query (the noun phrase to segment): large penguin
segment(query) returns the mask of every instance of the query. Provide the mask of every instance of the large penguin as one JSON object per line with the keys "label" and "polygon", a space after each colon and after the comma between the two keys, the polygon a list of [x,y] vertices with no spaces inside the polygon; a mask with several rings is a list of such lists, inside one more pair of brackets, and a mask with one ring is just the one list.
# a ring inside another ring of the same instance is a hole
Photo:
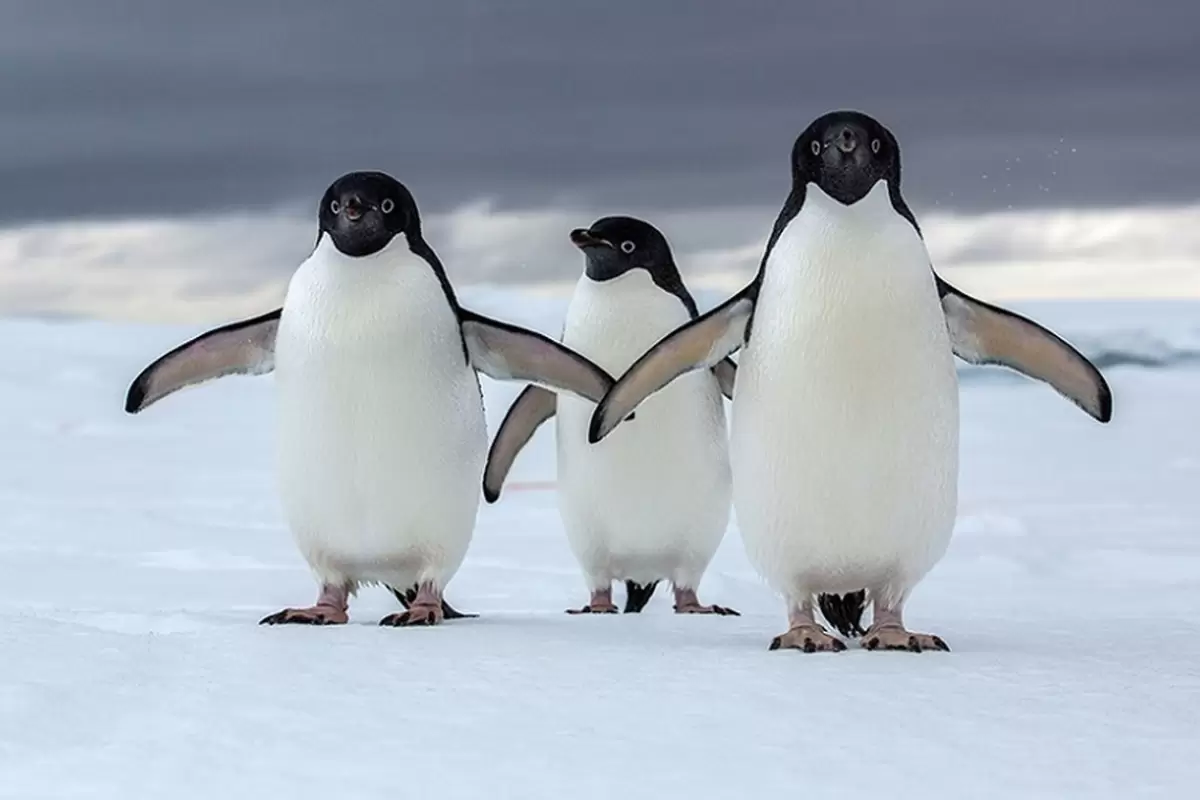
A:
{"label": "large penguin", "polygon": [[285,609],[264,619],[263,623],[345,624],[350,597],[362,583],[388,585],[408,610],[384,617],[380,625],[432,625],[457,614],[444,605],[443,589],[460,566],[472,537],[487,446],[487,432],[477,371],[498,379],[520,380],[598,400],[613,381],[601,368],[547,337],[475,314],[459,305],[439,259],[423,237],[417,205],[409,191],[391,176],[377,172],[354,172],[335,180],[320,202],[317,246],[291,278],[282,309],[205,333],[156,360],[139,375],[130,388],[125,409],[134,414],[182,387],[225,375],[276,372],[280,485],[284,513],[300,550],[321,585],[317,602],[310,607]]}
{"label": "large penguin", "polygon": [[[866,114],[841,110],[816,119],[796,140],[791,157],[792,188],[772,231],[754,281],[723,304],[663,338],[623,375],[595,411],[588,438],[598,443],[646,398],[689,370],[711,367],[741,349],[732,410],[731,450],[734,506],[748,556],[761,575],[786,599],[790,630],[773,640],[770,647],[832,652],[846,647],[815,620],[814,603],[844,635],[862,634],[867,649],[948,650],[941,637],[907,630],[901,613],[912,590],[946,552],[956,514],[958,457],[958,391],[953,354],[973,364],[1000,364],[1046,382],[1102,423],[1111,419],[1112,393],[1098,370],[1067,343],[1031,321],[965,295],[935,275],[916,220],[901,194],[899,145],[890,131]],[[873,625],[863,633],[859,621],[868,601],[873,607]]]}
{"label": "large penguin", "polygon": [[[641,612],[661,580],[672,582],[676,613],[737,615],[731,608],[700,604],[695,591],[725,532],[730,514],[730,469],[721,384],[731,393],[736,365],[726,359],[711,370],[684,376],[642,405],[635,418],[601,445],[588,445],[587,430],[595,404],[579,398],[561,397],[538,387],[527,387],[514,402],[495,437],[484,474],[484,497],[494,503],[513,460],[541,423],[556,414],[558,501],[569,543],[582,569],[591,596],[588,604],[570,613],[614,613],[612,581],[626,582],[625,612]],[[568,308],[561,342],[617,375],[664,335],[698,314],[696,303],[683,282],[665,236],[646,221],[620,216],[600,218],[587,229],[572,230],[570,241],[584,253],[585,265]]]}

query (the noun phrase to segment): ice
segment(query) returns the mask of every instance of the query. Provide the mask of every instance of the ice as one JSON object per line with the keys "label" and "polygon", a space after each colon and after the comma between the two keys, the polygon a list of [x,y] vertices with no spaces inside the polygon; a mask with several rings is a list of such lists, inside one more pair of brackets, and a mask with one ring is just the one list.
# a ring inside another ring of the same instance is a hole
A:
{"label": "ice", "polygon": [[[232,378],[172,396],[135,418],[121,412],[126,384],[145,363],[198,329],[30,320],[0,321],[0,588],[0,798],[567,798],[752,798],[756,797],[1107,798],[1191,796],[1200,780],[1200,373],[1185,356],[1200,344],[1200,305],[1147,303],[1018,305],[1094,354],[1167,353],[1164,359],[1111,358],[1116,419],[1100,426],[1047,388],[1002,373],[964,371],[960,518],[949,555],[918,588],[909,607],[909,623],[947,639],[950,654],[768,652],[766,644],[786,627],[782,607],[750,570],[733,526],[701,588],[701,598],[741,609],[742,618],[675,617],[662,591],[642,616],[568,617],[562,610],[586,599],[554,505],[553,431],[541,431],[521,457],[499,504],[482,506],[475,542],[447,595],[455,606],[482,616],[429,629],[383,629],[375,623],[397,605],[383,589],[364,590],[346,628],[259,628],[260,616],[314,598],[314,586],[283,525],[274,490],[271,378]],[[562,298],[478,291],[462,293],[470,307],[557,334]],[[492,431],[519,387],[484,381]]]}

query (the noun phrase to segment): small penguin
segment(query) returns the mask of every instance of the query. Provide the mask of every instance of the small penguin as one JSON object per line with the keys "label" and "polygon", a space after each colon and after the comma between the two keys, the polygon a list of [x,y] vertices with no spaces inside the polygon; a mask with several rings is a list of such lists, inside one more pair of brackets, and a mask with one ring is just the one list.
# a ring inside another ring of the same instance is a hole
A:
{"label": "small penguin", "polygon": [[[792,187],[773,228],[755,279],[728,301],[664,337],[623,374],[596,410],[590,424],[589,441],[599,442],[648,397],[690,370],[708,368],[741,349],[730,419],[734,506],[748,558],[770,585],[786,599],[790,630],[771,641],[771,649],[794,648],[808,652],[845,650],[845,644],[816,621],[813,602],[844,636],[860,635],[866,649],[949,650],[941,637],[909,631],[902,616],[906,599],[947,549],[956,515],[959,415],[954,353],[971,364],[1001,364],[1049,384],[1101,423],[1111,419],[1112,395],[1099,370],[1066,342],[1029,320],[966,296],[935,274],[915,217],[901,195],[899,146],[894,135],[878,121],[860,112],[840,111],[817,118],[796,140],[791,155]],[[868,602],[873,608],[872,626],[864,632],[860,620]]]}
{"label": "small penguin", "polygon": [[[595,403],[529,386],[517,397],[493,440],[484,477],[484,497],[494,503],[513,460],[540,424],[557,413],[558,501],[568,541],[583,570],[590,594],[589,604],[568,613],[617,613],[612,598],[612,581],[626,582],[625,612],[640,612],[663,579],[672,582],[676,613],[736,615],[734,609],[700,604],[695,591],[725,532],[730,514],[730,469],[722,388],[731,395],[736,365],[726,358],[707,370],[684,376],[642,405],[620,432],[598,446],[589,445],[586,434]],[[665,334],[698,315],[696,303],[684,284],[665,237],[652,225],[632,217],[599,218],[590,228],[571,231],[570,239],[585,255],[585,267],[568,306],[561,342],[595,361],[602,368],[617,375]]]}
{"label": "small penguin", "polygon": [[438,257],[423,237],[418,207],[406,186],[382,172],[351,172],[334,181],[320,201],[316,247],[292,276],[282,309],[205,333],[157,359],[130,386],[125,409],[134,414],[182,387],[226,375],[276,373],[278,412],[278,461],[282,507],[297,544],[320,584],[319,598],[311,607],[286,609],[262,619],[263,623],[341,624],[348,621],[348,601],[360,585],[376,583],[389,587],[407,610],[384,617],[381,626],[432,625],[459,614],[445,604],[442,590],[460,567],[472,536],[488,442],[478,371],[500,380],[520,380],[598,400],[613,379],[595,364],[543,335],[490,319],[461,307]]}

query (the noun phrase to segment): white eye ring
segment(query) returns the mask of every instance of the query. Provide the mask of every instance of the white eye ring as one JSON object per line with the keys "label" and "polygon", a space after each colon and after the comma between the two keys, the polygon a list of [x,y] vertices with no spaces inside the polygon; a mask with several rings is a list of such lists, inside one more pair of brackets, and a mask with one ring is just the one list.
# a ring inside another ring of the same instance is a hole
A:
{"label": "white eye ring", "polygon": [[879,139],[873,139],[870,146],[872,153],[876,154],[880,151],[881,143]]}
{"label": "white eye ring", "polygon": [[383,213],[388,214],[393,211],[395,206],[394,201],[390,198],[385,198],[382,202],[380,206]]}
{"label": "white eye ring", "polygon": [[330,209],[332,213],[336,215],[339,214],[342,209],[340,202],[336,199],[333,199],[330,204]]}
{"label": "white eye ring", "polygon": [[821,151],[822,147],[820,142],[814,139],[811,143],[810,148],[813,155],[819,155]]}
{"label": "white eye ring", "polygon": [[636,248],[636,244],[631,241],[627,240],[621,243],[621,250],[626,254],[631,254]]}

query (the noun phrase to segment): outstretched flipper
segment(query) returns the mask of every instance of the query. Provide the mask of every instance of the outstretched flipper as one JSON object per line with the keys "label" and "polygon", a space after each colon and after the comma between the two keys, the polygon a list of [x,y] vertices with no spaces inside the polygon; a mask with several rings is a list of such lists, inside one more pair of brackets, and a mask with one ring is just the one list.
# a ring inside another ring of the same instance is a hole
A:
{"label": "outstretched flipper", "polygon": [[532,437],[540,425],[556,414],[556,394],[546,389],[532,385],[526,387],[518,396],[506,414],[490,447],[483,479],[483,493],[487,503],[494,503],[499,497],[502,485],[517,455]]}
{"label": "outstretched flipper", "polygon": [[696,369],[714,367],[745,344],[757,295],[757,284],[751,284],[723,304],[670,333],[651,348],[632,365],[598,404],[589,425],[589,442],[596,443],[603,439],[647,397],[663,388],[680,375]]}
{"label": "outstretched flipper", "polygon": [[961,292],[938,277],[937,286],[948,327],[954,353],[968,363],[982,365],[1001,365],[1046,383],[1100,422],[1109,422],[1112,412],[1112,392],[1099,370],[1085,357],[1054,333],[1019,315],[977,300]]}
{"label": "outstretched flipper", "polygon": [[550,390],[565,391],[595,402],[599,401],[613,384],[613,378],[588,359],[543,334],[497,321],[460,308],[459,318],[469,360],[473,368],[495,379],[526,381]]}
{"label": "outstretched flipper", "polygon": [[723,395],[729,400],[733,400],[736,377],[737,364],[731,359],[726,357],[712,367],[712,371],[718,380],[718,384]]}
{"label": "outstretched flipper", "polygon": [[[406,610],[410,610],[417,599],[419,589],[415,585],[403,592],[391,586],[387,587]],[[456,619],[477,618],[478,614],[458,612],[446,600],[442,598],[441,605],[444,620]]]}
{"label": "outstretched flipper", "polygon": [[169,352],[153,362],[138,375],[128,390],[125,406],[127,413],[135,414],[166,396],[185,387],[228,375],[239,374],[259,375],[274,370],[275,340],[282,309],[277,309],[261,316],[223,326],[200,335]]}

